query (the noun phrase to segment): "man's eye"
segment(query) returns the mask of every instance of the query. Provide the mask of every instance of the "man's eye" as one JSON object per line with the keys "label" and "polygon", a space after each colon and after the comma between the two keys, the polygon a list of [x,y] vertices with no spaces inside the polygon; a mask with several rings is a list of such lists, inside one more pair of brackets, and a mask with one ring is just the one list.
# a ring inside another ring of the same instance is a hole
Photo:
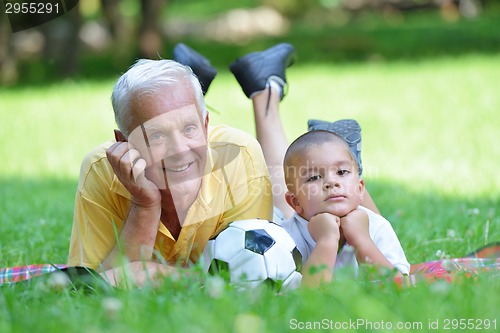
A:
{"label": "man's eye", "polygon": [[319,179],[321,179],[321,176],[319,175],[315,175],[310,177],[306,180],[308,181],[306,182],[315,181]]}
{"label": "man's eye", "polygon": [[184,132],[187,134],[191,134],[197,129],[196,126],[192,125],[188,126],[187,125],[184,129]]}
{"label": "man's eye", "polygon": [[159,142],[163,140],[165,136],[160,133],[155,133],[151,135],[150,135],[148,139],[151,144]]}

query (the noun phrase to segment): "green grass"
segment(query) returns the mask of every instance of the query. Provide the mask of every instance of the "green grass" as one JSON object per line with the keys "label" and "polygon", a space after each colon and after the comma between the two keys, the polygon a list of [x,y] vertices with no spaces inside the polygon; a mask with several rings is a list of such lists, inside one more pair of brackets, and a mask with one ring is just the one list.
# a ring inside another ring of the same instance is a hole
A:
{"label": "green grass", "polygon": [[[290,140],[305,131],[307,118],[332,120],[349,117],[359,120],[363,130],[363,158],[366,184],[383,214],[391,221],[411,263],[438,259],[437,252],[453,257],[461,256],[489,242],[500,241],[500,178],[497,173],[500,150],[498,139],[500,100],[499,55],[471,55],[464,57],[412,62],[330,65],[297,64],[288,71],[289,93],[281,105],[283,120]],[[157,290],[105,291],[94,294],[49,291],[41,285],[9,287],[0,289],[0,332],[149,332],[159,330],[185,332],[284,332],[292,329],[291,323],[323,321],[346,322],[361,319],[380,325],[381,321],[390,322],[422,323],[422,329],[391,330],[405,332],[426,332],[430,321],[439,320],[442,332],[445,319],[464,318],[498,320],[498,297],[500,286],[498,276],[484,275],[474,282],[453,285],[437,284],[401,290],[391,285],[381,285],[359,281],[341,280],[316,290],[301,290],[278,296],[265,289],[240,293],[230,288],[224,289],[218,297],[212,297],[198,280],[170,281],[167,286]],[[71,229],[74,194],[78,178],[80,161],[90,148],[112,137],[114,122],[109,100],[113,80],[98,82],[64,82],[44,87],[18,88],[0,91],[0,224],[0,266],[7,266],[45,262],[65,262]],[[254,133],[251,105],[227,71],[221,70],[207,97],[207,103],[220,112],[211,112],[211,124],[225,123]],[[108,301],[116,301],[120,306],[116,313],[109,312]],[[357,331],[375,331],[361,325]]]}

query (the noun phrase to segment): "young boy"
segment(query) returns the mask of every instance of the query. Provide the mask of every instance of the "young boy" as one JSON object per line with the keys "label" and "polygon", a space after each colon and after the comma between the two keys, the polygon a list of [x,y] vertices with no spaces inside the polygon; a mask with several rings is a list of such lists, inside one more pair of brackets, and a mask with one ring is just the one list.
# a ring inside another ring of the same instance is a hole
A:
{"label": "young boy", "polygon": [[[316,285],[322,281],[331,281],[334,268],[350,265],[357,267],[357,263],[369,263],[397,270],[403,274],[408,274],[410,267],[399,241],[389,222],[381,216],[360,205],[362,201],[365,187],[359,175],[358,165],[347,143],[339,136],[329,131],[315,130],[303,134],[290,145],[284,157],[284,173],[288,191],[285,197],[288,204],[294,209],[295,213],[291,218],[283,222],[283,227],[290,233],[303,257],[305,265],[302,271],[305,285]],[[314,274],[311,270],[312,266],[318,268]]]}

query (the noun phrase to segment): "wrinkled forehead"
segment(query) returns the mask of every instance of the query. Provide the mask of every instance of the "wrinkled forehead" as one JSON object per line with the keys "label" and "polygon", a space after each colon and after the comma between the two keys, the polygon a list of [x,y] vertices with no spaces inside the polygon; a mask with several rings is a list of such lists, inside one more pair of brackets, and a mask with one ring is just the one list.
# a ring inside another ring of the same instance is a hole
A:
{"label": "wrinkled forehead", "polygon": [[183,130],[186,126],[195,126],[199,128],[203,128],[203,122],[201,118],[196,105],[194,104],[189,104],[189,105],[159,113],[158,115],[154,116],[136,124],[129,136],[129,140],[135,140],[143,138],[144,134],[159,131],[165,133]]}
{"label": "wrinkled forehead", "polygon": [[191,115],[196,113],[201,120],[201,113],[195,95],[191,86],[185,83],[163,86],[152,89],[137,91],[131,96],[130,111],[130,122],[128,128],[128,133],[130,133],[139,126],[148,123],[155,123],[170,118],[174,119],[180,117],[185,112]]}
{"label": "wrinkled forehead", "polygon": [[184,79],[177,82],[166,83],[150,86],[146,89],[135,90],[131,97],[132,111],[134,114],[141,110],[140,106],[146,104],[151,104],[159,106],[165,111],[175,110],[188,105],[197,103],[194,90],[190,82]]}
{"label": "wrinkled forehead", "polygon": [[175,100],[181,100],[185,99],[190,100],[194,100],[195,93],[194,88],[191,83],[188,79],[184,77],[180,77],[175,81],[168,81],[152,82],[148,85],[144,85],[142,89],[138,89],[134,92],[139,94],[148,92],[153,93],[160,93],[166,96],[170,99]]}
{"label": "wrinkled forehead", "polygon": [[192,125],[201,126],[202,120],[195,104],[191,104],[186,106],[176,109],[168,111],[153,118],[148,120],[141,125],[147,130],[164,129],[172,129],[170,130],[180,129],[187,125]]}

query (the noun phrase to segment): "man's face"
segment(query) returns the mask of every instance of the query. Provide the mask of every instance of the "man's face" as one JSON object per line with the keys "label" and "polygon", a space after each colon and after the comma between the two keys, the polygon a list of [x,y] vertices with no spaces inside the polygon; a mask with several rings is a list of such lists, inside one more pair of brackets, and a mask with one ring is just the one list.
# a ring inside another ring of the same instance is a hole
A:
{"label": "man's face", "polygon": [[300,204],[299,214],[308,220],[312,217],[320,213],[329,213],[341,217],[345,216],[360,204],[364,188],[364,183],[359,177],[353,160],[349,153],[348,148],[338,143],[325,143],[308,149],[302,156],[297,156],[296,160],[293,164],[295,170],[288,170],[288,172],[295,172],[294,194]]}
{"label": "man's face", "polygon": [[147,166],[145,172],[145,176],[154,183],[160,190],[169,189],[173,194],[180,193],[184,194],[198,192],[206,163],[207,159],[207,124],[203,122],[197,109],[195,99],[191,88],[186,85],[175,85],[167,88],[163,88],[155,92],[139,94],[134,97],[131,104],[132,122],[129,133],[128,142],[140,152],[142,158],[146,160]]}

